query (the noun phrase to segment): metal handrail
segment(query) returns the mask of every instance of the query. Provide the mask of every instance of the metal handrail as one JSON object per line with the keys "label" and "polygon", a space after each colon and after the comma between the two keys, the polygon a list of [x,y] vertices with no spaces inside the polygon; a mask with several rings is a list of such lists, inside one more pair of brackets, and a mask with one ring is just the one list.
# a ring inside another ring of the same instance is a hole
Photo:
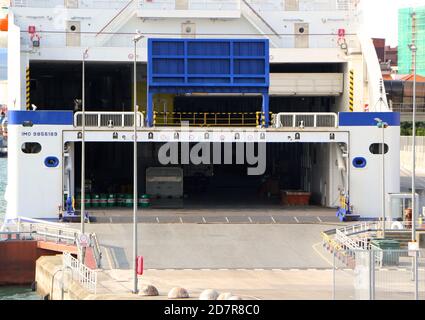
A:
{"label": "metal handrail", "polygon": [[[338,115],[335,113],[291,113],[281,112],[276,115],[276,120],[275,124],[276,128],[288,127],[297,128],[303,128],[307,127],[318,128],[327,127],[338,128]],[[321,123],[320,118],[326,119],[325,123]],[[282,117],[284,119],[282,122]]]}
{"label": "metal handrail", "polygon": [[[345,226],[341,228],[335,230],[335,235],[334,240],[342,247],[352,250],[366,250],[370,249],[370,244],[367,238],[354,238],[352,237],[360,233],[375,231],[378,231],[382,229],[382,222],[378,221],[374,221],[372,222],[366,222],[359,224],[349,226]],[[392,225],[397,221],[385,221],[385,230],[392,230],[396,231],[398,229],[392,229]],[[409,221],[401,221],[399,222],[403,227],[402,231],[407,229],[413,224]],[[330,238],[327,233],[322,233],[322,236],[325,242],[330,242]],[[416,224],[419,225],[419,222]]]}
{"label": "metal handrail", "polygon": [[[53,240],[57,243],[61,243],[79,246],[79,240],[81,235],[81,231],[59,223],[50,222],[42,220],[23,217],[17,217],[16,221],[17,223],[17,234],[26,233],[31,234],[32,238],[47,241]],[[99,243],[95,232],[88,235],[91,241],[89,245],[93,248],[93,252],[97,268],[100,267],[102,255]]]}
{"label": "metal handrail", "polygon": [[108,22],[96,35],[96,37],[103,33],[104,30],[119,16],[133,3],[135,4],[136,2],[136,0],[130,0],[113,18],[109,21]]}
{"label": "metal handrail", "polygon": [[264,23],[274,34],[275,35],[280,38],[280,34],[262,17],[257,11],[257,10],[248,3],[248,1],[244,0],[241,1],[250,9],[252,13]]}
{"label": "metal handrail", "polygon": [[180,126],[182,122],[187,122],[190,126],[207,127],[218,127],[222,126],[229,127],[255,127],[260,125],[263,117],[263,112],[154,112],[153,122],[155,126]]}
{"label": "metal handrail", "polygon": [[99,243],[97,237],[95,233],[92,233],[90,236],[92,248],[93,248],[93,255],[94,253],[97,268],[100,268],[101,266],[100,262],[101,260],[102,255]]}
{"label": "metal handrail", "polygon": [[26,231],[27,230],[33,234],[34,238],[38,238],[42,237],[44,241],[45,240],[52,239],[57,242],[62,242],[72,244],[76,244],[76,242],[79,237],[80,231],[63,225],[58,223],[49,222],[41,220],[27,218],[21,217],[17,217],[17,224],[18,232]]}
{"label": "metal handrail", "polygon": [[77,259],[73,257],[70,253],[64,251],[63,256],[63,267],[69,267],[77,277],[78,280],[82,286],[91,292],[96,294],[97,288],[97,271],[89,268],[82,263]]}

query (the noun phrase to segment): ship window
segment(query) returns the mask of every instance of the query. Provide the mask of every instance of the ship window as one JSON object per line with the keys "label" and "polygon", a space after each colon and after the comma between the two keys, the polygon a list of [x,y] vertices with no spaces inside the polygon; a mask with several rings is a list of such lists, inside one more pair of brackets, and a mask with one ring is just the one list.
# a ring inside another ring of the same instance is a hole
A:
{"label": "ship window", "polygon": [[27,154],[35,154],[40,153],[42,148],[40,144],[39,143],[27,142],[25,143],[23,143],[21,147],[22,152],[23,152]]}
{"label": "ship window", "polygon": [[[375,143],[370,145],[369,149],[372,154],[382,154],[382,143]],[[389,146],[386,144],[384,146],[384,153],[387,154],[389,150]]]}
{"label": "ship window", "polygon": [[365,158],[361,157],[357,157],[353,159],[353,166],[356,168],[365,168],[367,164],[367,162]]}
{"label": "ship window", "polygon": [[299,33],[304,33],[305,29],[302,27],[300,28],[299,29]]}

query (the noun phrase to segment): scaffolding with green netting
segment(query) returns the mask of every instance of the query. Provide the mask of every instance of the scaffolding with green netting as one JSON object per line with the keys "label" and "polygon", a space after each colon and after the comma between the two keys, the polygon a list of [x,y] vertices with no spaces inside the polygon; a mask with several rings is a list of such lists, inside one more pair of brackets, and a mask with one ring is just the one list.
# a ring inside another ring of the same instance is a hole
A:
{"label": "scaffolding with green netting", "polygon": [[411,8],[404,8],[399,10],[399,18],[398,16],[399,24],[398,31],[399,35],[398,56],[398,66],[400,74],[408,74],[413,73],[412,58],[412,52],[409,47],[413,40],[415,40],[415,44],[417,48],[417,74],[425,76],[425,6],[421,7]]}

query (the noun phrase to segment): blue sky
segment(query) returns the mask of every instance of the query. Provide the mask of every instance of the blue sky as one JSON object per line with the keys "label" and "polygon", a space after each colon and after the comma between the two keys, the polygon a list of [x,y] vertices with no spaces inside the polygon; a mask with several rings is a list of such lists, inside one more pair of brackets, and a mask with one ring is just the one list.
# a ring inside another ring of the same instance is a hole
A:
{"label": "blue sky", "polygon": [[414,6],[425,6],[425,0],[362,0],[364,9],[365,21],[365,25],[371,37],[379,37],[387,39],[387,43],[393,46],[397,46],[398,36],[398,25],[397,21],[398,17],[398,9]]}

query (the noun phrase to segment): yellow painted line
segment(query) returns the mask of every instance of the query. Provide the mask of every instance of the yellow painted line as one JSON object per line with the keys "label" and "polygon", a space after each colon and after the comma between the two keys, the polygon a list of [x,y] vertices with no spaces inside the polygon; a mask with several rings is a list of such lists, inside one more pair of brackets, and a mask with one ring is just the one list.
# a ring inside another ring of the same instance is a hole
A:
{"label": "yellow painted line", "polygon": [[317,248],[318,245],[322,245],[322,242],[321,242],[314,244],[312,247],[315,252],[325,261],[331,266],[333,267],[334,266],[332,261],[331,261],[322,254]]}

